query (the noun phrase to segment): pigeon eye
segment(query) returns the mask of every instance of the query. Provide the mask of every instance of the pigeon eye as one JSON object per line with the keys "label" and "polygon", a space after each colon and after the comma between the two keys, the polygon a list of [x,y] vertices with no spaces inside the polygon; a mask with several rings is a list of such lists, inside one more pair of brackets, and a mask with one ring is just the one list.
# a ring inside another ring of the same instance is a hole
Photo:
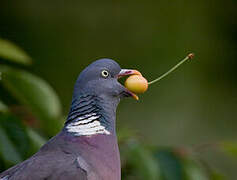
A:
{"label": "pigeon eye", "polygon": [[102,77],[107,78],[109,76],[109,72],[107,70],[103,70],[101,73]]}

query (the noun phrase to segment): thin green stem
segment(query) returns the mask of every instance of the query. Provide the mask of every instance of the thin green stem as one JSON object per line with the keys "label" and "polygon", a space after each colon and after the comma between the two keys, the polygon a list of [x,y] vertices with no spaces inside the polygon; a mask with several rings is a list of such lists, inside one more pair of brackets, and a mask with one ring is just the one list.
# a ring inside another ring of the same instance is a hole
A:
{"label": "thin green stem", "polygon": [[177,68],[186,61],[193,58],[194,54],[190,53],[192,54],[190,54],[187,56],[181,61],[173,67],[168,71],[156,79],[148,83],[148,85],[150,85],[158,81],[159,81],[169,74]]}

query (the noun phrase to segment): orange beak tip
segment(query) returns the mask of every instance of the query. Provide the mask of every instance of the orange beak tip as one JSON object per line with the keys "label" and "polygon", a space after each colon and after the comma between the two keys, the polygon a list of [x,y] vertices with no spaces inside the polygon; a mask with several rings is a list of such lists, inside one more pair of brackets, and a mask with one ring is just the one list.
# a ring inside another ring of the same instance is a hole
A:
{"label": "orange beak tip", "polygon": [[133,98],[138,101],[139,99],[139,97],[135,94],[133,94]]}

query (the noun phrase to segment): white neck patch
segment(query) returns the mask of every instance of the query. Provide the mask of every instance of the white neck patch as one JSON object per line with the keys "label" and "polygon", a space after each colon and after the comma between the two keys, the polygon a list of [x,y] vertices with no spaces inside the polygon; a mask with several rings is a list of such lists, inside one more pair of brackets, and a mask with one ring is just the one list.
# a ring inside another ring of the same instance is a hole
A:
{"label": "white neck patch", "polygon": [[1,180],[8,180],[9,178],[8,179],[9,175],[8,175],[6,176],[5,176],[1,178],[0,179]]}
{"label": "white neck patch", "polygon": [[79,117],[73,122],[69,123],[66,127],[67,131],[73,133],[77,136],[81,136],[84,135],[86,136],[98,134],[104,134],[108,135],[111,133],[107,130],[106,130],[104,126],[102,126],[99,120],[100,115],[95,114],[97,113],[92,113],[90,114],[84,115],[80,117]]}

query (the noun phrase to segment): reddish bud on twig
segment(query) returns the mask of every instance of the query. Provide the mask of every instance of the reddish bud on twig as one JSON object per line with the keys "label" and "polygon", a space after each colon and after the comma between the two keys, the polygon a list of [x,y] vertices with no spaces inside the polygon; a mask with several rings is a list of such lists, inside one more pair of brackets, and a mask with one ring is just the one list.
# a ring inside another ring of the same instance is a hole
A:
{"label": "reddish bud on twig", "polygon": [[194,53],[190,53],[189,55],[188,53],[188,58],[191,59],[195,58],[194,57]]}

